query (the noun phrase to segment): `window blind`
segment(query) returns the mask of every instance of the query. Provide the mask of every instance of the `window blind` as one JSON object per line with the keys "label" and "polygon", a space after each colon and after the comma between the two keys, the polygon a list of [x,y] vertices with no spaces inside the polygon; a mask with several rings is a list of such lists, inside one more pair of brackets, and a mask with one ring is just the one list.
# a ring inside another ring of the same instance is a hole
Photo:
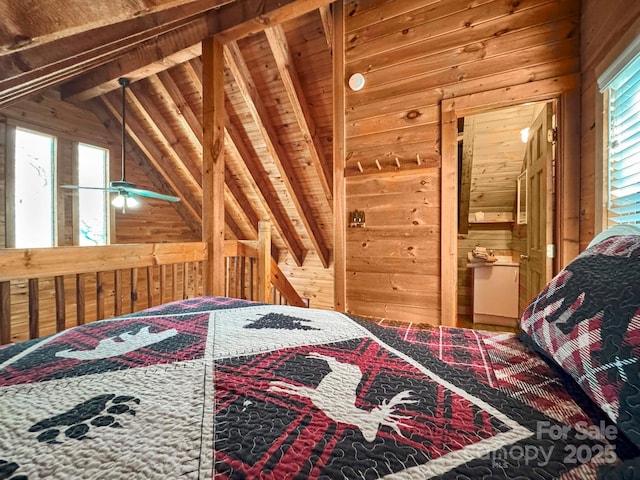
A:
{"label": "window blind", "polygon": [[609,220],[614,224],[640,224],[640,56],[636,56],[613,80],[608,87],[609,106],[608,171],[608,200]]}

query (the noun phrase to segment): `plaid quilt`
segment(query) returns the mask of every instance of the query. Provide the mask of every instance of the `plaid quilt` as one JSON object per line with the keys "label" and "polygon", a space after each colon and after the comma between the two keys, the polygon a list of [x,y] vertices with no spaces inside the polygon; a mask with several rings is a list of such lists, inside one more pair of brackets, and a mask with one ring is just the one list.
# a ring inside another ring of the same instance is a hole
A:
{"label": "plaid quilt", "polygon": [[0,479],[181,479],[338,479],[582,478],[595,478],[601,466],[615,467],[619,462],[615,432],[577,402],[548,363],[524,347],[513,335],[448,328],[421,328],[377,322],[329,311],[260,304],[218,297],[207,297],[164,305],[132,315],[76,327],[58,335],[0,348]]}

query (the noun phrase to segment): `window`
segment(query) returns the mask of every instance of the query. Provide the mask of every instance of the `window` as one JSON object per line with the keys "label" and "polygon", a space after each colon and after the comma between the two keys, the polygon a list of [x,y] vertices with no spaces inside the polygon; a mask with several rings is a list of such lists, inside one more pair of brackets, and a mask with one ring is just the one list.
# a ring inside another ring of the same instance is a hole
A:
{"label": "window", "polygon": [[640,56],[638,56],[622,69],[608,85],[605,92],[608,134],[606,140],[607,174],[607,188],[608,194],[607,205],[609,225],[618,224],[640,224]]}
{"label": "window", "polygon": [[[19,126],[10,125],[15,139],[12,149],[8,154],[7,174],[5,180],[9,210],[14,214],[7,218],[6,245],[17,248],[45,248],[60,245],[106,245],[109,241],[110,212],[109,193],[104,190],[109,180],[108,170],[109,151],[102,147],[79,142],[64,135],[54,136]],[[90,188],[72,189],[61,189],[60,184],[71,184]]]}
{"label": "window", "polygon": [[[99,190],[87,189],[79,189],[78,194],[78,210],[79,234],[78,245],[107,245],[107,215],[108,211],[107,192]],[[108,154],[107,150],[90,145],[79,143],[78,148],[78,184],[89,187],[104,188],[107,184],[107,176]]]}
{"label": "window", "polygon": [[55,169],[55,137],[38,133],[17,127],[15,134],[14,207],[15,217],[15,247],[22,248],[50,247],[55,245],[54,173]]}
{"label": "window", "polygon": [[597,81],[601,97],[597,104],[602,106],[602,112],[596,116],[596,127],[599,134],[597,138],[596,161],[601,161],[600,167],[596,171],[596,191],[602,192],[602,209],[596,208],[596,232],[617,224],[633,224],[640,225],[640,38],[637,34],[640,22],[628,30],[610,50],[601,63],[596,66]]}

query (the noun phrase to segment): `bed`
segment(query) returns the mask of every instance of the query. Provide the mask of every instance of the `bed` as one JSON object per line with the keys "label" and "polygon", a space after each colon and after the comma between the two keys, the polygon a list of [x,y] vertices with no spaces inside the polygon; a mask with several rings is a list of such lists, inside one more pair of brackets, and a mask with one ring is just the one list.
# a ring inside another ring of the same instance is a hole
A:
{"label": "bed", "polygon": [[0,348],[0,479],[288,479],[373,479],[380,478],[417,479],[544,479],[637,478],[639,462],[640,383],[638,358],[640,351],[640,237],[616,234],[588,248],[543,290],[524,313],[520,335],[443,327],[422,327],[320,310],[258,303],[222,297],[205,297],[169,303],[133,314],[75,327],[51,336]]}

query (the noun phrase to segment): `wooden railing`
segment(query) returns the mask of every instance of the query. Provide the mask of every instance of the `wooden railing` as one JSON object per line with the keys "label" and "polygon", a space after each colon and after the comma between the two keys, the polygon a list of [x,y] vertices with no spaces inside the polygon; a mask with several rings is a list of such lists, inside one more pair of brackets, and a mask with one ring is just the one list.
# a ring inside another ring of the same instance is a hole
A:
{"label": "wooden railing", "polygon": [[[65,247],[30,249],[0,249],[0,344],[40,337],[61,331],[72,326],[133,312],[171,301],[205,295],[203,284],[204,263],[207,259],[207,244],[202,242],[182,243],[117,245],[90,247]],[[261,234],[259,241],[227,241],[225,245],[227,296],[244,299],[305,306],[304,302],[284,276],[270,254],[270,236]],[[269,252],[264,259],[260,252]]]}

